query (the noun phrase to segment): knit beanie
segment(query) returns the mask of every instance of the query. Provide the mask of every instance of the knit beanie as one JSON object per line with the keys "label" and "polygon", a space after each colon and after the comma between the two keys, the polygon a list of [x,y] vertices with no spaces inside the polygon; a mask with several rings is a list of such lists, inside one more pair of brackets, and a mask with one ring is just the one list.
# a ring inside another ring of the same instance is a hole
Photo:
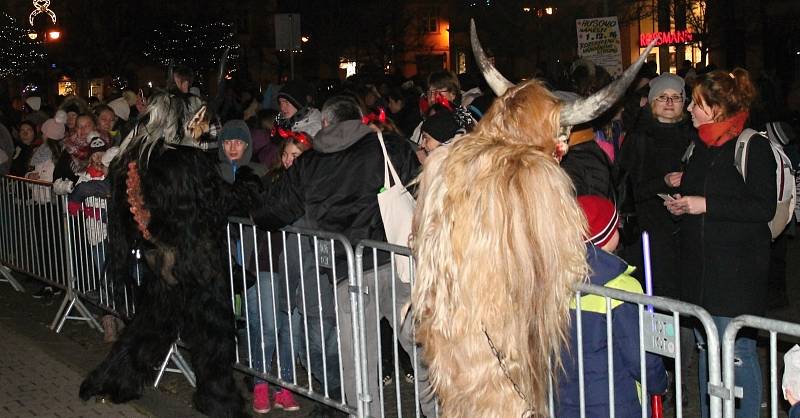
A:
{"label": "knit beanie", "polygon": [[648,101],[652,103],[656,97],[660,96],[666,89],[671,89],[683,94],[685,82],[682,77],[669,73],[663,73],[649,82],[650,89],[648,96]]}
{"label": "knit beanie", "polygon": [[283,98],[291,103],[298,111],[307,105],[307,96],[309,91],[308,86],[303,82],[298,80],[294,80],[286,83],[277,95],[277,98]]}
{"label": "knit beanie", "polygon": [[65,134],[65,124],[67,116],[65,112],[61,110],[58,110],[54,118],[51,118],[45,121],[41,128],[42,133],[44,138],[49,138],[55,140],[60,140],[64,138]]}
{"label": "knit beanie", "polygon": [[111,108],[115,115],[125,121],[127,121],[129,117],[130,113],[130,106],[127,101],[124,97],[120,97],[109,102],[107,105]]}
{"label": "knit beanie", "polygon": [[26,99],[25,102],[33,111],[39,111],[41,107],[42,101],[41,97],[35,96],[31,96]]}
{"label": "knit beanie", "polygon": [[619,225],[619,220],[618,213],[613,203],[609,200],[601,196],[593,195],[582,195],[577,198],[578,202],[582,209],[588,222],[589,230],[589,236],[587,240],[600,249],[611,240]]}
{"label": "knit beanie", "polygon": [[439,111],[425,120],[422,124],[421,131],[429,135],[438,142],[444,144],[449,143],[453,138],[461,129],[457,121],[452,112],[446,111]]}

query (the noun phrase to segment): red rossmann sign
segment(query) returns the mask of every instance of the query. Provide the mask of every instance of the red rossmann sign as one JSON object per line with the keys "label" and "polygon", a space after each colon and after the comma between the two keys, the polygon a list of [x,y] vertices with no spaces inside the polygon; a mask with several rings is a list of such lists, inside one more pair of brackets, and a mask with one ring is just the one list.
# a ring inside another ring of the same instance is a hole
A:
{"label": "red rossmann sign", "polygon": [[682,31],[668,32],[663,32],[641,33],[639,38],[640,40],[640,47],[645,47],[655,38],[660,38],[656,43],[657,46],[662,45],[681,44],[691,42],[693,38],[693,34],[687,30]]}

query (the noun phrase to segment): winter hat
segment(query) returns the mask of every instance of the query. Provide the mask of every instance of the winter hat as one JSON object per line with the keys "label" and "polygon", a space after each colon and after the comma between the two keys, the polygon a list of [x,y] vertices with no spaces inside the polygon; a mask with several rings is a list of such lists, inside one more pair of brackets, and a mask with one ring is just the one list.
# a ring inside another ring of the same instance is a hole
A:
{"label": "winter hat", "polygon": [[128,120],[130,113],[130,106],[127,101],[124,97],[120,97],[113,100],[106,104],[112,109],[116,116],[126,121]]}
{"label": "winter hat", "polygon": [[219,136],[219,141],[223,142],[227,140],[240,139],[249,145],[251,136],[248,129],[246,124],[242,123],[238,120],[233,120],[225,123],[225,125],[223,126]]}
{"label": "winter hat", "polygon": [[56,116],[45,121],[41,128],[44,137],[56,140],[60,140],[64,138],[65,134],[65,130],[66,114],[64,111],[60,110],[56,112]]}
{"label": "winter hat", "polygon": [[648,101],[652,103],[656,97],[660,96],[665,90],[670,89],[677,91],[683,94],[685,84],[684,79],[676,75],[669,73],[664,73],[653,79],[649,82],[650,89],[648,96]]}
{"label": "winter hat", "polygon": [[67,106],[63,109],[65,113],[69,113],[71,112],[80,115],[81,113],[80,108],[77,104],[73,103]]}
{"label": "winter hat", "polygon": [[619,220],[618,213],[613,203],[609,200],[601,196],[593,195],[582,195],[577,198],[578,202],[582,209],[587,219],[589,227],[589,236],[587,240],[599,248],[601,248],[611,240],[619,225]]}
{"label": "winter hat", "polygon": [[307,95],[309,90],[307,86],[304,82],[298,80],[294,80],[286,83],[277,95],[277,98],[283,98],[290,102],[298,111],[307,105]]}
{"label": "winter hat", "polygon": [[428,134],[438,142],[444,144],[448,143],[462,130],[452,112],[446,111],[439,111],[425,120],[422,124],[421,131]]}
{"label": "winter hat", "polygon": [[136,104],[137,100],[137,94],[130,90],[127,90],[123,92],[122,96],[128,104],[129,106],[133,106]]}
{"label": "winter hat", "polygon": [[25,102],[33,111],[39,111],[41,107],[42,99],[39,97],[35,96],[31,96],[26,99]]}

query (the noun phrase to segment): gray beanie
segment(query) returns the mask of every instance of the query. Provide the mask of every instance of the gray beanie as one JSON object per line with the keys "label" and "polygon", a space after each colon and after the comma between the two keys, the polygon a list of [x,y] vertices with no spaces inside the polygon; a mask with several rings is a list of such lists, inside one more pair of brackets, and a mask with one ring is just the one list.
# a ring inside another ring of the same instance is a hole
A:
{"label": "gray beanie", "polygon": [[670,89],[674,90],[684,95],[684,87],[685,83],[682,77],[669,73],[663,73],[649,82],[650,88],[648,96],[648,101],[653,102],[655,98],[661,95],[665,90]]}

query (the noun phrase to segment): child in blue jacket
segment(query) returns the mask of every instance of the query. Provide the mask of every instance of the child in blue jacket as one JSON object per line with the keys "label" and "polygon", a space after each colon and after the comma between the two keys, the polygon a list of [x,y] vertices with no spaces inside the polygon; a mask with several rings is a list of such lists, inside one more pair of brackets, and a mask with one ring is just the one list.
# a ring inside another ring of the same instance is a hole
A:
{"label": "child in blue jacket", "polygon": [[[649,402],[649,394],[663,393],[667,387],[667,375],[660,356],[646,353],[647,394],[641,394],[641,375],[639,349],[639,329],[638,308],[636,304],[612,300],[614,387],[615,417],[641,417],[641,401]],[[587,240],[587,258],[590,268],[590,283],[596,285],[636,293],[643,293],[640,283],[630,275],[635,269],[612,254],[619,242],[618,223],[618,214],[612,202],[602,196],[578,196],[578,201],[584,211],[589,224],[590,236]],[[608,389],[608,346],[606,326],[606,298],[594,295],[581,296],[582,344],[586,417],[610,417]],[[577,302],[573,300],[571,308],[571,329],[569,349],[561,354],[565,373],[559,377],[555,417],[580,417],[580,407],[578,368],[578,348],[576,322]]]}

